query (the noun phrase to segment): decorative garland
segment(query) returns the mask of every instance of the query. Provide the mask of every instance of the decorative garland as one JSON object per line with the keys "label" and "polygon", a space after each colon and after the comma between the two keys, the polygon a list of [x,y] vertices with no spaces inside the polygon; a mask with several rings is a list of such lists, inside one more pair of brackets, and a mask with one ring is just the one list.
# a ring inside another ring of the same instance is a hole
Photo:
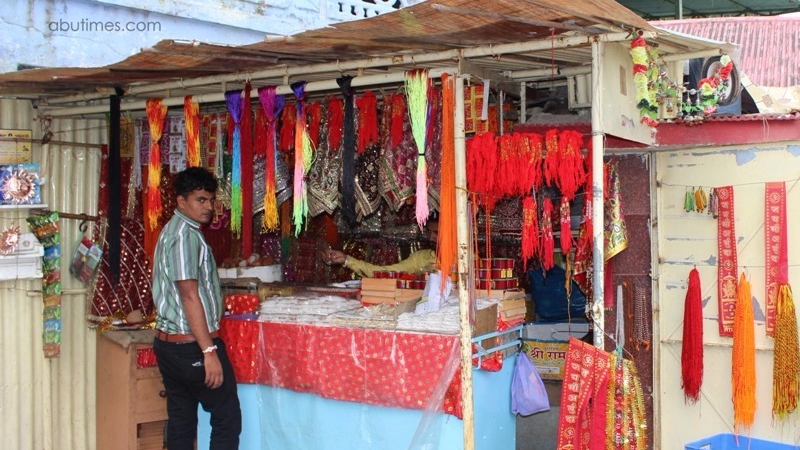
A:
{"label": "decorative garland", "polygon": [[429,212],[427,194],[427,167],[425,159],[425,147],[428,113],[428,71],[420,69],[406,72],[405,81],[405,90],[408,101],[408,109],[412,132],[417,148],[416,204],[416,219],[421,229],[426,223]]}

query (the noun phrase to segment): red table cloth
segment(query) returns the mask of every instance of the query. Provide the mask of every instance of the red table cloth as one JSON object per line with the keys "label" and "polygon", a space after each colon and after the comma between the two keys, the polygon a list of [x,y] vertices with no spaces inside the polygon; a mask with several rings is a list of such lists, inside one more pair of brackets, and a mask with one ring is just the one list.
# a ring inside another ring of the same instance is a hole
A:
{"label": "red table cloth", "polygon": [[225,343],[238,383],[261,384],[317,395],[326,398],[392,407],[441,411],[461,418],[461,405],[458,367],[460,360],[458,336],[292,323],[263,322],[226,317],[221,324],[220,333]]}

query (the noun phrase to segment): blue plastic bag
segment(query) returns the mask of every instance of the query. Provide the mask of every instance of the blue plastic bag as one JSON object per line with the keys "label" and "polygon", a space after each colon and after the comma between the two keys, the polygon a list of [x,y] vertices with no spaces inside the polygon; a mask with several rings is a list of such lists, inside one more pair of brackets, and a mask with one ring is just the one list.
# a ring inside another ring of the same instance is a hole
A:
{"label": "blue plastic bag", "polygon": [[536,367],[526,352],[519,352],[512,377],[511,406],[512,413],[525,416],[540,412],[550,410],[549,399],[542,380]]}

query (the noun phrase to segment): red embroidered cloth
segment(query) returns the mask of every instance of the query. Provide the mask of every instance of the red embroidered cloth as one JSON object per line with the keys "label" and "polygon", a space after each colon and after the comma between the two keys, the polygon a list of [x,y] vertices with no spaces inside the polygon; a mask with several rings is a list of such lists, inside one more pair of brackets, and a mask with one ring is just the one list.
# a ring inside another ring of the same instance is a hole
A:
{"label": "red embroidered cloth", "polygon": [[261,384],[314,394],[326,398],[400,408],[439,410],[460,418],[462,409],[457,374],[451,374],[459,362],[459,342],[457,336],[349,328],[321,325],[267,322],[226,318],[221,322],[220,335],[224,340],[238,383]]}

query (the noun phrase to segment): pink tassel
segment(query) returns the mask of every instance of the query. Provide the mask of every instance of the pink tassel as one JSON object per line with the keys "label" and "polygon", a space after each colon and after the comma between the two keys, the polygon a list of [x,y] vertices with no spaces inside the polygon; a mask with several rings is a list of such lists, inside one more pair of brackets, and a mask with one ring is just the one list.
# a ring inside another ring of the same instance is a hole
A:
{"label": "pink tassel", "polygon": [[427,168],[424,155],[418,155],[416,183],[416,219],[420,228],[423,228],[426,224],[429,213],[429,209],[427,195]]}

